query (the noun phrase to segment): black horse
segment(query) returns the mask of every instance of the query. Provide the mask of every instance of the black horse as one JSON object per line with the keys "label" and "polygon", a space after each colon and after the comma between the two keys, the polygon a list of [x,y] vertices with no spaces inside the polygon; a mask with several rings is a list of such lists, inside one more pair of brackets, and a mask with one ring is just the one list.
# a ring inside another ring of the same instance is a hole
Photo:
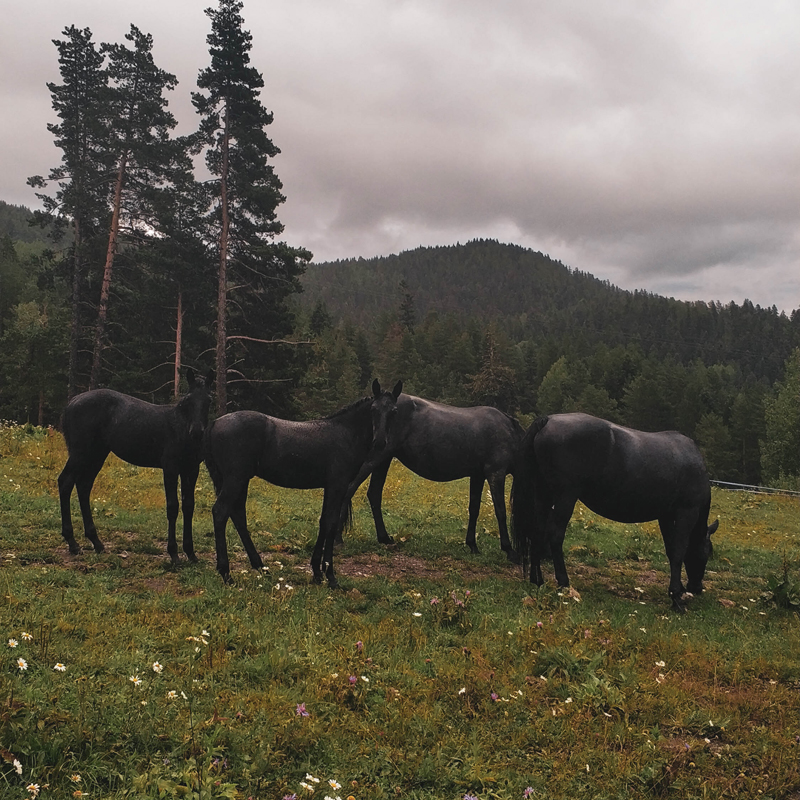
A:
{"label": "black horse", "polygon": [[367,493],[375,524],[378,541],[385,544],[394,542],[386,529],[382,514],[382,493],[393,456],[409,469],[427,480],[445,482],[466,477],[470,479],[469,504],[469,518],[465,544],[477,554],[476,527],[484,484],[488,482],[499,528],[501,547],[511,562],[518,563],[518,558],[509,538],[506,519],[505,486],[506,475],[512,473],[518,446],[525,432],[517,421],[495,408],[486,406],[462,408],[445,405],[409,395],[404,395],[398,399],[396,417],[393,423],[391,446],[385,453],[385,459],[374,468]]}
{"label": "black horse", "polygon": [[392,392],[382,390],[377,379],[373,382],[373,396],[361,399],[326,418],[309,421],[291,421],[275,418],[253,411],[238,411],[222,416],[209,426],[205,439],[205,461],[216,492],[213,514],[218,570],[226,581],[231,579],[226,537],[227,519],[232,519],[253,568],[264,566],[247,529],[246,502],[250,479],[257,476],[279,487],[301,489],[325,488],[318,535],[311,561],[315,582],[321,583],[324,575],[332,589],[338,585],[332,565],[334,539],[350,516],[350,502],[357,485],[367,477],[361,472],[366,459],[374,457],[386,447],[388,434],[403,385],[399,381]]}
{"label": "black horse", "polygon": [[63,536],[72,555],[82,551],[75,539],[70,508],[71,489],[76,486],[86,536],[92,543],[96,552],[103,552],[104,547],[98,536],[91,510],[90,495],[96,478],[111,451],[121,459],[137,466],[163,469],[168,523],[168,552],[173,562],[177,564],[176,522],[179,510],[177,486],[180,477],[183,518],[183,549],[190,561],[197,561],[193,546],[192,527],[195,488],[202,456],[202,443],[210,406],[214,373],[210,371],[206,378],[199,377],[190,369],[186,372],[190,392],[175,405],[167,406],[157,405],[108,389],[92,390],[74,397],[63,411],[62,430],[70,456],[58,479]]}
{"label": "black horse", "polygon": [[705,568],[712,549],[711,536],[718,528],[718,520],[709,527],[710,483],[702,456],[692,439],[673,431],[650,433],[630,429],[581,413],[568,413],[537,419],[523,438],[512,491],[512,516],[515,544],[522,553],[524,564],[530,563],[530,582],[543,584],[540,560],[550,547],[558,585],[569,586],[563,553],[564,533],[578,499],[599,515],[620,522],[631,523],[658,520],[670,566],[669,592],[675,610],[683,613],[681,571],[685,563],[689,593],[702,593]]}

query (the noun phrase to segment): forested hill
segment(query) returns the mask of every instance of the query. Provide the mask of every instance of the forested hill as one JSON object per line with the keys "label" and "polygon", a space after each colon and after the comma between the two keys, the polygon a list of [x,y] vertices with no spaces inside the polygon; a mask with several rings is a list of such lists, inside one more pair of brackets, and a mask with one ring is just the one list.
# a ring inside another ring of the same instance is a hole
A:
{"label": "forested hill", "polygon": [[30,243],[35,242],[49,243],[47,231],[38,226],[31,226],[29,223],[34,213],[25,206],[10,204],[0,200],[0,239],[7,236],[14,241]]}
{"label": "forested hill", "polygon": [[309,309],[322,300],[333,318],[371,329],[383,315],[395,313],[410,296],[418,323],[430,313],[495,322],[514,340],[572,342],[569,350],[580,349],[583,339],[590,348],[599,341],[609,346],[638,344],[647,356],[678,359],[684,365],[699,357],[705,364],[737,363],[744,373],[771,383],[780,376],[791,349],[800,343],[800,311],[788,316],[745,301],[742,305],[679,301],[645,292],[629,292],[569,267],[539,252],[491,240],[477,240],[465,244],[417,249],[392,256],[369,259],[362,258],[310,265],[303,279],[305,291],[304,303]]}

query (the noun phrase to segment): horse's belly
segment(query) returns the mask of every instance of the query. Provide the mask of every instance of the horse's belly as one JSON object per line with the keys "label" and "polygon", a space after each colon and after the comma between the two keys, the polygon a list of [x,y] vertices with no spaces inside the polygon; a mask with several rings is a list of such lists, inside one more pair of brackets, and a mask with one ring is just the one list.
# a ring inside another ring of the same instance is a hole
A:
{"label": "horse's belly", "polygon": [[439,482],[448,482],[470,476],[474,471],[474,465],[471,460],[455,457],[450,453],[438,451],[434,452],[429,451],[420,453],[400,452],[395,455],[408,469],[427,480]]}
{"label": "horse's belly", "polygon": [[594,513],[611,520],[624,523],[637,523],[655,520],[662,516],[664,512],[664,505],[660,498],[644,498],[640,495],[617,495],[609,493],[589,494],[578,498]]}
{"label": "horse's belly", "polygon": [[133,465],[138,467],[163,468],[163,449],[159,443],[152,443],[149,445],[145,444],[138,446],[128,445],[124,447],[116,447],[112,448],[112,452],[122,460]]}
{"label": "horse's belly", "polygon": [[297,466],[284,462],[282,466],[266,468],[262,466],[256,473],[258,477],[278,487],[293,489],[311,489],[324,488],[326,484],[326,476],[324,471],[312,468],[306,463]]}

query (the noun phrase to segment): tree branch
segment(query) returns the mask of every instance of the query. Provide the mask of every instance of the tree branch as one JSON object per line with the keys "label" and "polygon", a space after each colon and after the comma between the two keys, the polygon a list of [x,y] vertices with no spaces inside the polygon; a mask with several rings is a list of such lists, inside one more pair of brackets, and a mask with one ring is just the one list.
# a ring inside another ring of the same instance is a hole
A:
{"label": "tree branch", "polygon": [[311,345],[315,343],[312,341],[292,341],[281,339],[266,340],[242,335],[231,335],[227,337],[227,341],[236,340],[242,340],[259,343],[269,344],[280,343],[294,345]]}

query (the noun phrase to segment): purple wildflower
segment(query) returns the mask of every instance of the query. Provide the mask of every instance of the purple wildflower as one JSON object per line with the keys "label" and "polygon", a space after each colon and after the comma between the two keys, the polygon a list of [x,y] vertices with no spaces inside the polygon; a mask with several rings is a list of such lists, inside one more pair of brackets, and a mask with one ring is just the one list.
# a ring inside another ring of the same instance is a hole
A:
{"label": "purple wildflower", "polygon": [[433,606],[438,605],[440,601],[438,597],[432,597],[430,601],[430,605]]}
{"label": "purple wildflower", "polygon": [[357,641],[355,645],[358,651],[361,652],[363,649],[363,643],[360,639],[359,641]]}
{"label": "purple wildflower", "polygon": [[528,786],[523,792],[523,795],[522,795],[525,800],[533,795],[534,791],[533,787]]}
{"label": "purple wildflower", "polygon": [[497,702],[499,700],[499,696],[494,692],[492,692],[490,696],[492,700],[493,701]]}
{"label": "purple wildflower", "polygon": [[299,703],[296,707],[296,716],[306,717],[310,716],[306,708],[305,703]]}
{"label": "purple wildflower", "polygon": [[353,675],[349,676],[349,681],[350,685],[355,685],[357,681],[357,676]]}

